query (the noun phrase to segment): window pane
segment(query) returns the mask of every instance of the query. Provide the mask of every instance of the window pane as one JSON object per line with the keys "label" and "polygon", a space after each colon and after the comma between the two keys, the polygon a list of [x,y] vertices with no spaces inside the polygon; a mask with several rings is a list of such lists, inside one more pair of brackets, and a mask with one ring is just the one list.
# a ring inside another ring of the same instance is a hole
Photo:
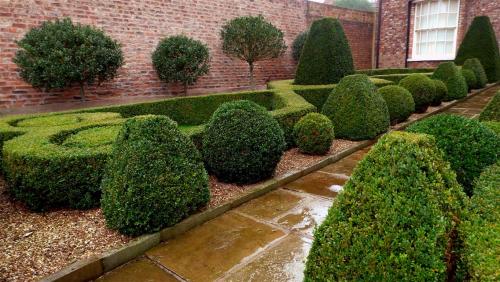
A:
{"label": "window pane", "polygon": [[457,14],[449,14],[448,19],[448,26],[450,27],[454,27],[456,26]]}
{"label": "window pane", "polygon": [[446,30],[439,30],[438,33],[437,40],[440,41],[446,41],[446,34],[447,34]]}
{"label": "window pane", "polygon": [[446,13],[448,8],[448,1],[439,1],[439,12],[442,13]]}
{"label": "window pane", "polygon": [[441,27],[445,27],[447,24],[447,18],[448,14],[446,13],[443,13],[439,14],[439,21],[438,26]]}
{"label": "window pane", "polygon": [[438,24],[437,19],[438,21],[438,16],[435,14],[431,15],[430,14],[429,21],[429,26],[430,28],[434,28],[438,27],[437,24]]}
{"label": "window pane", "polygon": [[446,54],[450,55],[453,54],[453,42],[447,42],[446,44],[446,48],[445,50]]}
{"label": "window pane", "polygon": [[450,12],[456,13],[458,10],[458,0],[450,0],[450,4],[449,11]]}
{"label": "window pane", "polygon": [[446,31],[446,41],[454,41],[454,29],[449,29],[447,30]]}
{"label": "window pane", "polygon": [[443,55],[445,52],[445,42],[437,42],[436,49],[436,53],[439,55]]}

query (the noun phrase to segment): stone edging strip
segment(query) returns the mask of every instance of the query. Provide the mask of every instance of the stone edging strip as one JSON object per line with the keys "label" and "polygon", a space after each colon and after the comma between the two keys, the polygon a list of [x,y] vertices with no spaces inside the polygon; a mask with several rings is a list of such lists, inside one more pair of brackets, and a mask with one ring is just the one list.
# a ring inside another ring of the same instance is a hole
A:
{"label": "stone edging strip", "polygon": [[[210,220],[242,204],[276,189],[281,186],[338,161],[343,158],[376,142],[376,139],[363,141],[354,146],[334,155],[328,156],[314,164],[299,171],[294,171],[277,178],[268,180],[240,196],[220,206],[192,215],[174,226],[166,228],[156,233],[140,236],[122,247],[108,251],[101,255],[78,261],[49,276],[45,277],[40,281],[49,282],[56,281],[60,282],[65,281],[86,281],[95,279],[107,272],[117,267],[130,261],[143,254],[148,250],[164,241],[166,241]],[[391,130],[401,130],[413,123],[446,110],[497,85],[498,84],[492,84],[480,90],[472,93],[466,97],[460,100],[456,100],[432,112],[423,115],[415,120],[399,124]]]}

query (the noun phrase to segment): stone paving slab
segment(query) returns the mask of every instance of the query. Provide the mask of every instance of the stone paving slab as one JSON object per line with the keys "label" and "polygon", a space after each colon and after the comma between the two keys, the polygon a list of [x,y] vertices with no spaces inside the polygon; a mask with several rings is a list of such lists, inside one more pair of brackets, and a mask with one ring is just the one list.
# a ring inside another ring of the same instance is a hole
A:
{"label": "stone paving slab", "polygon": [[96,280],[96,282],[145,282],[149,281],[153,282],[176,282],[180,281],[176,277],[160,268],[148,259],[143,258],[138,260],[131,262],[103,276]]}
{"label": "stone paving slab", "polygon": [[274,191],[263,196],[253,200],[239,207],[235,210],[263,220],[271,220],[287,212],[300,204],[300,203],[305,198],[300,196],[282,189],[279,189]]}
{"label": "stone paving slab", "polygon": [[332,198],[336,197],[338,193],[348,179],[346,176],[327,173],[320,171],[316,171],[301,178],[285,185],[284,187],[291,190]]}

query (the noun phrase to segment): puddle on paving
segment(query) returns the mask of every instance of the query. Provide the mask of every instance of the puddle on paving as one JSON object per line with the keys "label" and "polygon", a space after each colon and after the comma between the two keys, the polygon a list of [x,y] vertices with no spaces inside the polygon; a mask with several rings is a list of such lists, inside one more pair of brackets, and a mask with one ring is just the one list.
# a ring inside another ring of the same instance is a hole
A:
{"label": "puddle on paving", "polygon": [[333,202],[334,201],[314,198],[310,198],[305,201],[300,205],[289,213],[290,214],[285,215],[277,220],[278,224],[288,229],[296,231],[300,231],[307,235],[312,236],[315,227],[319,224],[326,218],[329,209]]}
{"label": "puddle on paving", "polygon": [[272,192],[251,201],[247,203],[236,209],[238,211],[255,217],[261,219],[266,220],[270,220],[279,216],[294,208],[300,203],[303,198],[296,195],[291,192],[281,189]]}
{"label": "puddle on paving", "polygon": [[153,281],[158,282],[178,282],[178,280],[172,275],[163,270],[158,267],[152,262],[146,259],[138,259],[140,260],[133,261],[108,273],[104,276],[97,279],[96,282],[124,282],[122,281],[133,282]]}
{"label": "puddle on paving", "polygon": [[287,184],[283,186],[292,190],[304,192],[308,193],[332,198],[338,194],[328,188],[333,185],[338,185],[343,186],[347,179],[346,177],[342,176],[335,175],[323,172],[317,171],[300,178],[297,180]]}

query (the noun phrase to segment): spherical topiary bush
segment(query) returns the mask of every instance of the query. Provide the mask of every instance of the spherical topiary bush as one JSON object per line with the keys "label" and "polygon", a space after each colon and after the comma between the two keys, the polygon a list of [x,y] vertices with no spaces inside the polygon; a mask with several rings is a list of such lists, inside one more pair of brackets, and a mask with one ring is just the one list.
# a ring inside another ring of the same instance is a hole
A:
{"label": "spherical topiary bush", "polygon": [[456,99],[460,99],[467,96],[468,88],[467,83],[461,73],[457,66],[452,62],[446,62],[440,64],[434,72],[432,76],[433,79],[438,79],[442,81],[446,84],[448,92],[446,96],[443,101],[451,101]]}
{"label": "spherical topiary bush", "polygon": [[378,89],[378,93],[383,97],[387,105],[389,112],[391,123],[394,124],[404,121],[415,111],[415,104],[412,96],[410,92],[404,88],[399,86],[394,85],[390,85]]}
{"label": "spherical topiary bush", "polygon": [[461,74],[464,78],[466,82],[468,90],[469,91],[473,89],[477,89],[477,79],[473,71],[471,70],[465,69],[461,69]]}
{"label": "spherical topiary bush", "polygon": [[307,259],[304,281],[310,282],[317,281],[446,281],[447,267],[446,254],[451,251],[448,247],[450,240],[449,234],[453,229],[455,218],[460,218],[465,196],[457,182],[453,172],[436,147],[433,138],[424,135],[401,132],[392,132],[383,136],[380,140],[358,164],[351,177],[333,203],[324,222],[314,231],[314,241]]}
{"label": "spherical topiary bush", "polygon": [[479,120],[484,121],[499,121],[500,123],[500,91],[495,94],[495,95],[481,112],[479,118]]}
{"label": "spherical topiary bush", "polygon": [[207,124],[203,138],[203,154],[207,168],[221,181],[241,184],[257,182],[272,176],[285,148],[284,134],[277,121],[262,107],[251,101],[242,100],[222,104],[215,112]]}
{"label": "spherical topiary bush", "polygon": [[304,31],[298,35],[297,36],[294,40],[292,46],[292,56],[294,59],[294,60],[298,62],[300,58],[301,53],[305,42],[308,35],[308,31]]}
{"label": "spherical topiary bush", "polygon": [[404,78],[399,82],[399,86],[400,86],[408,90],[411,94],[415,103],[415,110],[420,113],[425,112],[430,104],[434,100],[436,90],[433,81],[425,75],[416,73],[417,74],[412,74]]}
{"label": "spherical topiary bush", "polygon": [[384,132],[389,128],[390,122],[389,112],[386,104],[382,96],[377,94],[375,85],[370,80],[368,76],[360,74],[358,75],[352,75],[344,77],[331,93],[324,104],[322,110],[322,114],[326,115],[333,123],[336,137],[354,140],[360,140],[371,139]]}
{"label": "spherical topiary bush", "polygon": [[179,131],[175,122],[164,116],[143,116],[130,119],[125,123],[119,133],[110,158],[107,165],[106,172],[101,185],[102,193],[101,205],[108,226],[128,235],[137,235],[156,231],[175,224],[188,215],[208,202],[210,195],[208,187],[208,176],[205,170],[201,156],[190,139]]}
{"label": "spherical topiary bush", "polygon": [[439,106],[445,98],[447,96],[447,92],[448,92],[446,84],[440,80],[436,79],[433,79],[433,80],[435,87],[435,94],[433,99],[431,102],[431,106]]}
{"label": "spherical topiary bush", "polygon": [[334,130],[333,125],[329,118],[319,113],[310,113],[303,117],[295,124],[294,129],[295,141],[300,151],[307,154],[315,154],[320,155],[328,152],[334,137]]}
{"label": "spherical topiary bush", "polygon": [[500,141],[496,134],[478,121],[455,115],[441,114],[420,121],[410,126],[407,130],[411,132],[430,134],[435,137],[437,146],[445,153],[445,159],[449,161],[457,175],[457,179],[462,185],[468,195],[472,195],[472,185],[473,181],[481,172],[486,167],[496,162],[500,153]]}
{"label": "spherical topiary bush", "polygon": [[476,58],[472,58],[465,60],[465,61],[461,69],[465,69],[473,71],[475,75],[477,80],[476,84],[477,88],[481,88],[485,87],[488,81],[485,71],[480,61]]}

